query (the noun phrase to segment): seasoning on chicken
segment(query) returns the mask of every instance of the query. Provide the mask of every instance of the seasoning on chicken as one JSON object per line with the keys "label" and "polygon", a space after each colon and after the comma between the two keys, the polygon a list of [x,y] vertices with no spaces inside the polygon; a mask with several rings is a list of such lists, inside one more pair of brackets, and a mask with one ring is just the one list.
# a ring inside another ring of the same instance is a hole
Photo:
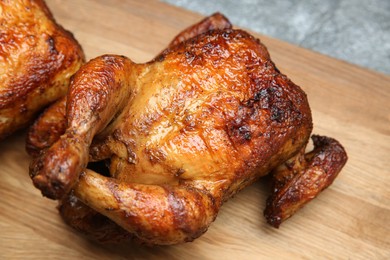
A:
{"label": "seasoning on chicken", "polygon": [[[276,226],[331,183],[347,160],[345,151],[337,141],[326,137],[314,137],[316,148],[309,157],[302,154],[309,140],[312,129],[312,116],[305,93],[275,67],[266,48],[260,41],[244,31],[232,29],[229,22],[215,29],[198,30],[208,18],[178,36],[178,42],[172,44],[156,58],[148,63],[138,64],[123,56],[111,55],[100,56],[83,65],[73,78],[68,95],[65,115],[67,123],[63,133],[37,156],[30,165],[30,174],[35,185],[47,197],[60,200],[60,211],[66,222],[81,231],[103,241],[133,238],[149,244],[173,244],[192,240],[203,234],[214,220],[224,201],[284,163],[291,171],[278,170],[274,175],[278,178],[266,212],[269,222]],[[302,195],[294,197],[304,203],[295,203],[279,193],[287,190],[292,195],[296,186]],[[295,158],[309,162],[294,165]],[[299,172],[298,182],[289,181]],[[91,162],[99,163],[98,167],[91,166]]]}
{"label": "seasoning on chicken", "polygon": [[0,140],[19,129],[27,126],[42,109],[54,101],[66,94],[71,76],[78,70],[84,60],[82,49],[71,34],[56,23],[48,8],[43,0],[34,0],[28,1],[15,0],[11,1],[0,1],[0,131]]}

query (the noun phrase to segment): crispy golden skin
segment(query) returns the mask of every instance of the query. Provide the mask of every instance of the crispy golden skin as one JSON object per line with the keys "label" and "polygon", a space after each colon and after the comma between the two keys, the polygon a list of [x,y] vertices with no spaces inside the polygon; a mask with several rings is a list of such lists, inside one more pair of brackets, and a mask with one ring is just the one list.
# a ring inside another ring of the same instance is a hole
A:
{"label": "crispy golden skin", "polygon": [[[29,129],[27,138],[26,139],[26,149],[29,154],[33,156],[38,155],[40,151],[49,147],[65,132],[66,120],[65,114],[66,100],[66,96],[45,110]],[[215,13],[181,32],[172,40],[168,46],[168,48],[178,44],[186,40],[211,30],[232,28],[232,25],[226,17],[219,13]]]}
{"label": "crispy golden skin", "polygon": [[[170,47],[149,63],[136,64],[126,57],[113,55],[100,56],[88,62],[74,75],[67,98],[66,127],[59,138],[57,132],[47,143],[30,141],[30,147],[34,154],[43,149],[30,165],[30,174],[35,185],[47,197],[61,200],[60,211],[66,222],[77,229],[102,241],[133,238],[151,244],[173,244],[192,240],[204,233],[215,218],[224,201],[286,161],[297,156],[305,148],[312,130],[312,118],[306,95],[301,89],[275,68],[264,45],[244,31],[231,29],[224,17],[215,30],[201,29],[207,19],[179,35]],[[64,118],[60,113],[48,112],[32,128],[35,136],[45,132],[52,123],[46,120],[51,113],[61,122]],[[87,166],[90,162],[105,162],[108,166],[108,173],[101,169]],[[336,162],[338,171],[345,163],[346,158]],[[343,153],[342,147],[335,141]]]}
{"label": "crispy golden skin", "polygon": [[84,56],[80,46],[69,32],[56,23],[48,8],[42,0],[15,0],[13,1],[0,1],[0,124],[0,139],[29,124],[39,111],[46,106],[66,94],[71,75],[75,73],[84,61]]}
{"label": "crispy golden skin", "polygon": [[131,240],[136,242],[137,238],[133,234],[122,228],[110,219],[84,204],[72,193],[70,193],[60,202],[59,209],[61,215],[68,224],[79,231],[85,233],[90,237],[102,243],[113,243]]}
{"label": "crispy golden skin", "polygon": [[295,156],[273,170],[273,189],[272,194],[267,200],[267,205],[264,214],[269,224],[278,228],[280,224],[291,216],[308,202],[313,199],[323,190],[332,184],[332,183],[347,161],[347,156],[342,146],[335,140],[328,137],[312,135],[314,146],[313,152],[305,153],[304,148]]}
{"label": "crispy golden skin", "polygon": [[231,29],[232,25],[228,19],[223,15],[219,13],[216,13],[191,26],[187,28],[181,32],[172,40],[168,46],[168,48],[178,44],[208,31],[215,30]]}
{"label": "crispy golden skin", "polygon": [[66,121],[66,95],[60,99],[44,110],[28,129],[26,141],[26,150],[30,155],[34,157],[38,155],[40,151],[45,149],[51,146],[65,131],[67,122]]}

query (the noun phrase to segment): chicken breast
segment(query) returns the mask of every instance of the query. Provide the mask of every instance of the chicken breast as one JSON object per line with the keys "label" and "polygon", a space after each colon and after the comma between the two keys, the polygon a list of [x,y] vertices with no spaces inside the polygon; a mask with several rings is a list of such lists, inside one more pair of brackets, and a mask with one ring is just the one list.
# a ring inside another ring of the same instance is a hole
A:
{"label": "chicken breast", "polygon": [[[102,55],[83,65],[73,78],[67,98],[65,117],[67,122],[64,131],[36,156],[30,166],[30,175],[35,185],[47,197],[60,200],[60,211],[66,223],[101,240],[134,238],[149,244],[174,244],[192,240],[203,234],[216,217],[223,203],[238,192],[266,174],[273,173],[276,182],[266,210],[266,216],[270,224],[277,226],[325,188],[330,185],[348,159],[342,146],[332,138],[314,136],[315,150],[305,156],[304,151],[312,131],[312,117],[306,93],[275,67],[265,46],[247,32],[224,26],[220,28],[198,31],[196,26],[194,35],[185,30],[184,39],[172,44],[152,61],[142,64],[136,64],[126,57],[115,55]],[[92,167],[91,162],[98,162],[100,167]],[[61,116],[53,109],[53,115]],[[46,124],[42,119],[43,130]]]}

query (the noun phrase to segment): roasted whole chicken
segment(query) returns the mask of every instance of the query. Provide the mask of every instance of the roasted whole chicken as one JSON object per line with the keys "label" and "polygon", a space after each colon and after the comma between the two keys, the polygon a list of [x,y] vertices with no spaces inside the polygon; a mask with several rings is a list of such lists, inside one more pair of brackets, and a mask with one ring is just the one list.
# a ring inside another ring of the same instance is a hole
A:
{"label": "roasted whole chicken", "polygon": [[[116,241],[132,238],[148,244],[172,244],[193,240],[205,232],[216,217],[224,201],[266,174],[271,173],[274,179],[274,189],[268,200],[265,215],[270,224],[276,227],[333,182],[347,159],[344,149],[335,139],[313,135],[314,150],[304,154],[312,131],[312,116],[305,93],[275,67],[265,46],[245,31],[233,29],[228,20],[220,14],[216,14],[181,32],[162,53],[148,63],[138,64],[123,56],[111,55],[100,56],[83,65],[72,79],[67,98],[48,109],[32,127],[29,134],[28,149],[34,158],[30,166],[30,175],[34,184],[47,197],[60,200],[59,210],[65,221],[75,228],[102,241]],[[50,134],[54,123],[60,131]],[[50,135],[41,142],[41,135]]]}
{"label": "roasted whole chicken", "polygon": [[56,23],[48,8],[43,0],[2,0],[0,4],[0,140],[4,138],[13,132],[28,125],[40,110],[59,98],[66,95],[71,75],[75,73],[84,61],[84,55],[80,46],[71,34]]}

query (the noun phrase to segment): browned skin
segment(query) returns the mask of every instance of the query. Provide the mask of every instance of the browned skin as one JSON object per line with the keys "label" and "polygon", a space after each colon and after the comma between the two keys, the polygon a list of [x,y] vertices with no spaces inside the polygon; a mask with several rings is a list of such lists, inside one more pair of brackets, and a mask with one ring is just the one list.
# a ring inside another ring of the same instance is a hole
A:
{"label": "browned skin", "polygon": [[171,47],[201,34],[212,30],[216,30],[231,29],[232,25],[228,19],[223,15],[219,13],[216,13],[212,15],[205,18],[199,22],[189,27],[184,30],[173,39],[167,47]]}
{"label": "browned skin", "polygon": [[[66,124],[65,110],[66,106],[66,96],[61,101],[54,103],[49,109],[45,110],[29,129],[28,135],[26,141],[26,149],[28,153],[34,157],[38,155],[40,151],[49,147],[65,132]],[[211,30],[232,28],[231,24],[226,17],[219,13],[216,13],[205,18],[199,22],[181,32],[172,40],[168,46],[168,48],[201,34]]]}
{"label": "browned skin", "polygon": [[27,134],[26,143],[26,150],[30,155],[34,157],[38,156],[39,152],[51,146],[54,142],[58,140],[61,135],[65,132],[66,126],[66,95],[43,111],[34,123],[30,126]]}
{"label": "browned skin", "polygon": [[71,226],[81,232],[85,233],[91,237],[103,243],[114,243],[129,240],[136,241],[136,237],[132,234],[127,231],[108,218],[82,203],[72,192],[67,197],[62,200],[59,206],[59,210],[65,221]]}
{"label": "browned skin", "polygon": [[343,147],[334,139],[317,135],[313,135],[314,150],[306,154],[303,150],[294,157],[278,167],[273,172],[273,177],[274,185],[272,195],[268,198],[266,208],[264,213],[268,223],[275,227],[279,227],[282,222],[293,215],[296,211],[302,207],[308,202],[313,199],[323,190],[333,183],[338,174],[347,161],[347,156]]}
{"label": "browned skin", "polygon": [[1,16],[0,20],[0,140],[15,131],[26,126],[42,108],[66,94],[70,76],[76,72],[83,62],[84,56],[81,48],[72,35],[56,23],[52,15],[43,0],[17,0],[9,1],[0,1]]}
{"label": "browned skin", "polygon": [[[305,93],[275,68],[266,49],[258,40],[241,30],[224,29],[209,31],[172,46],[151,62],[144,64],[136,64],[123,56],[107,55],[91,60],[76,73],[71,83],[66,114],[67,127],[63,135],[31,163],[30,174],[35,185],[48,197],[62,200],[60,211],[66,222],[78,229],[103,241],[108,237],[120,240],[127,237],[124,229],[133,237],[150,244],[173,244],[194,239],[204,233],[215,218],[223,202],[302,150],[307,143],[312,129],[311,113]],[[88,162],[105,160],[109,166],[108,176],[101,171],[87,168]],[[93,229],[96,225],[88,221],[103,221],[101,228]]]}

